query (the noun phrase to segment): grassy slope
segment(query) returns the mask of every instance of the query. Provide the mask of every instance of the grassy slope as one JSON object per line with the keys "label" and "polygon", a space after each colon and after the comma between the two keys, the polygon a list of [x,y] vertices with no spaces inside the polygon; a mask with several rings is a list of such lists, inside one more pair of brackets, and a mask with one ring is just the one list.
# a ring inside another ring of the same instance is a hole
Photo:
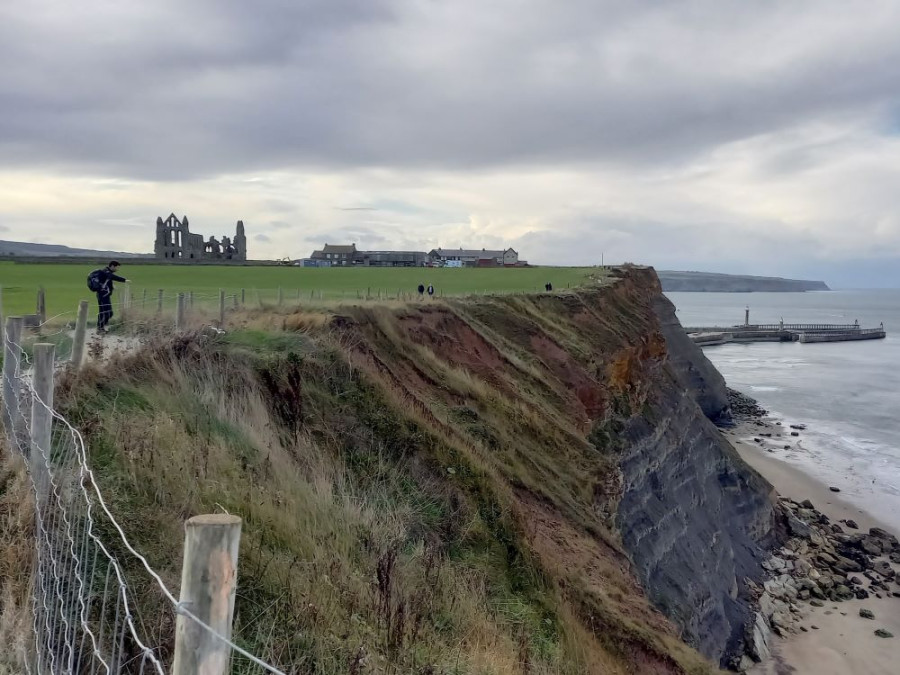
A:
{"label": "grassy slope", "polygon": [[[615,288],[554,297],[510,297],[418,307],[347,307],[325,328],[320,315],[257,316],[222,341],[177,340],[67,382],[60,394],[69,416],[85,430],[100,480],[127,530],[173,588],[178,586],[181,528],[185,517],[223,508],[244,518],[235,636],[243,645],[296,673],[705,673],[712,669],[676,639],[670,626],[647,604],[606,521],[615,508],[614,463],[587,440],[593,423],[616,405],[635,404],[661,352],[646,306],[646,291],[623,282]],[[149,584],[139,592],[153,642],[171,647],[172,621]]]}
{"label": "grassy slope", "polygon": [[[317,269],[290,267],[186,266],[182,265],[126,265],[120,271],[133,282],[133,298],[140,298],[145,288],[152,300],[160,288],[169,293],[192,291],[200,295],[216,296],[220,287],[233,294],[241,289],[259,289],[264,300],[275,301],[277,287],[283,287],[287,298],[295,298],[299,288],[305,299],[311,290],[333,299],[356,297],[357,292],[364,294],[369,288],[376,296],[379,289],[394,296],[398,290],[413,294],[418,284],[433,284],[439,293],[450,295],[490,292],[533,292],[550,280],[558,289],[580,284],[591,270],[580,268],[462,269],[381,268]],[[91,299],[86,287],[86,276],[97,264],[70,264],[52,263],[18,264],[0,261],[0,284],[3,288],[3,306],[6,314],[34,312],[35,294],[40,285],[47,290],[47,308],[50,315],[74,311],[80,299]]]}

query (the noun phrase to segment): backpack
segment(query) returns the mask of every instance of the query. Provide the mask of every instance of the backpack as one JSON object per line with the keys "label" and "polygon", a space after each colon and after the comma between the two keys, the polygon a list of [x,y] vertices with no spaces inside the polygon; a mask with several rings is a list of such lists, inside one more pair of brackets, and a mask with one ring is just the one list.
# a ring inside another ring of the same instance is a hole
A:
{"label": "backpack", "polygon": [[87,278],[87,286],[89,290],[96,293],[102,291],[104,287],[102,278],[103,276],[103,269],[97,269],[90,273]]}

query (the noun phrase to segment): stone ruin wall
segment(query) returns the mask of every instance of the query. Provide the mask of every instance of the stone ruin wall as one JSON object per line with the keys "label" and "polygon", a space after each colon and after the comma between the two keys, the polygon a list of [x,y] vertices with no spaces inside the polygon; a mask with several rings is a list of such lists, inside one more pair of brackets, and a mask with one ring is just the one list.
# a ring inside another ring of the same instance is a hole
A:
{"label": "stone ruin wall", "polygon": [[157,218],[154,252],[157,259],[187,261],[207,261],[211,260],[232,261],[246,261],[247,257],[246,239],[243,222],[238,220],[234,237],[223,236],[220,241],[213,236],[204,241],[203,235],[190,232],[187,215],[180,220],[172,213],[167,219]]}

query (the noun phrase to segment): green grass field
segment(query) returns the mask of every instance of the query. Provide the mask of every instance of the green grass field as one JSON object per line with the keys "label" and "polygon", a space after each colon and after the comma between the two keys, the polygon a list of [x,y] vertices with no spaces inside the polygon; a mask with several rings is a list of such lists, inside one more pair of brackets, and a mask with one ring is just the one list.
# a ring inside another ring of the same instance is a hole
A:
{"label": "green grass field", "polygon": [[[590,273],[598,274],[599,270],[591,268],[441,269],[415,268],[329,268],[154,265],[130,265],[124,264],[119,273],[131,280],[132,302],[140,305],[146,289],[148,306],[155,306],[158,289],[164,289],[167,300],[179,292],[193,292],[197,298],[215,304],[220,288],[230,295],[246,289],[246,303],[276,302],[278,287],[282,288],[285,301],[309,300],[311,292],[316,299],[336,300],[370,296],[397,297],[398,291],[415,294],[418,284],[434,284],[437,295],[449,296],[490,293],[540,292],[549,280],[557,290],[580,285]],[[0,281],[3,311],[6,316],[34,312],[37,289],[45,288],[48,317],[75,311],[79,300],[94,298],[86,286],[86,277],[97,264],[45,263],[27,263],[0,262]]]}

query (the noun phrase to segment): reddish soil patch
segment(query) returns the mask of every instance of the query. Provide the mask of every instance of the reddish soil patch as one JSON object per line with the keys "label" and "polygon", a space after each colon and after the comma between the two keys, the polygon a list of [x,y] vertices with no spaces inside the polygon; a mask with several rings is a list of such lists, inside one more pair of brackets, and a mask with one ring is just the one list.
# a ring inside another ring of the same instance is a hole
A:
{"label": "reddish soil patch", "polygon": [[671,658],[641,640],[623,625],[616,626],[611,616],[618,616],[633,623],[641,624],[658,633],[676,637],[677,632],[671,623],[660,613],[651,606],[631,569],[629,560],[623,553],[602,540],[577,529],[551,506],[541,502],[529,494],[519,491],[517,495],[521,518],[527,529],[526,534],[530,546],[544,568],[555,578],[559,579],[566,595],[577,606],[586,594],[594,598],[596,605],[606,608],[606,618],[594,617],[585,621],[585,627],[599,637],[614,641],[621,652],[628,654],[628,660],[637,666],[636,672],[643,674],[673,675],[684,672]]}

